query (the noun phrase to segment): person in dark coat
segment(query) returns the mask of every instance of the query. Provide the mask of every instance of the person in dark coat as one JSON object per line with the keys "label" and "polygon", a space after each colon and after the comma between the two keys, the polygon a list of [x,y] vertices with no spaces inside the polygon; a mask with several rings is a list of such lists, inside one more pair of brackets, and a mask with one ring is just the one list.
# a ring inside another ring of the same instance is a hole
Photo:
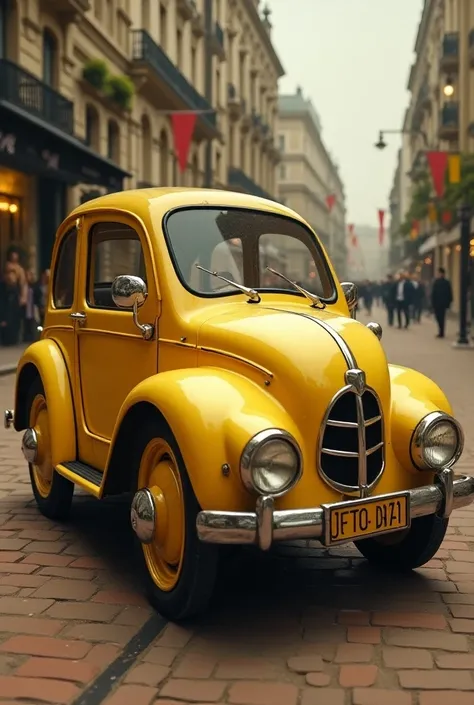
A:
{"label": "person in dark coat", "polygon": [[410,308],[413,302],[413,296],[414,288],[412,283],[408,278],[407,273],[403,272],[400,275],[399,279],[396,283],[395,296],[398,324],[398,328],[402,329],[402,314],[406,322],[405,323],[404,327],[406,330],[409,326],[410,320]]}
{"label": "person in dark coat", "polygon": [[383,302],[387,310],[388,318],[388,325],[393,327],[395,309],[396,307],[396,285],[394,281],[393,277],[390,273],[382,286],[382,296]]}
{"label": "person in dark coat", "polygon": [[19,281],[14,267],[7,263],[2,281],[0,283],[0,329],[1,343],[5,346],[17,345],[19,342],[21,323],[21,285]]}
{"label": "person in dark coat", "polygon": [[420,323],[425,301],[426,291],[424,283],[420,279],[419,277],[415,275],[412,280],[413,285],[414,289],[413,294],[413,319],[418,323]]}
{"label": "person in dark coat", "polygon": [[439,331],[436,338],[445,338],[445,325],[446,313],[452,303],[453,298],[451,285],[445,276],[445,269],[441,267],[438,270],[438,275],[432,286],[431,297],[431,303],[435,318],[437,322]]}

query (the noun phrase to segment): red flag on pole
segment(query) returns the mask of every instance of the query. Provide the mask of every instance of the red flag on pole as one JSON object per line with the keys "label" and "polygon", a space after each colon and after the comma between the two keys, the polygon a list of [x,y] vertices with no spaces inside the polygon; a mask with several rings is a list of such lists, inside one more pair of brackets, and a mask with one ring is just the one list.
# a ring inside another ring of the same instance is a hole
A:
{"label": "red flag on pole", "polygon": [[174,143],[179,166],[181,172],[185,172],[187,164],[189,151],[197,117],[196,113],[185,112],[171,113]]}
{"label": "red flag on pole", "polygon": [[381,245],[383,244],[384,234],[384,222],[385,210],[383,209],[379,209],[378,211],[379,225],[379,244]]}
{"label": "red flag on pole", "polygon": [[443,196],[445,188],[445,176],[448,163],[448,153],[441,151],[428,151],[426,154],[428,164],[430,168],[433,184],[437,196],[441,198]]}
{"label": "red flag on pole", "polygon": [[354,232],[355,225],[353,224],[349,224],[348,227],[352,247],[356,247],[357,243],[357,238]]}
{"label": "red flag on pole", "polygon": [[326,198],[326,202],[329,212],[331,212],[334,206],[336,201],[336,197],[335,194],[329,194]]}

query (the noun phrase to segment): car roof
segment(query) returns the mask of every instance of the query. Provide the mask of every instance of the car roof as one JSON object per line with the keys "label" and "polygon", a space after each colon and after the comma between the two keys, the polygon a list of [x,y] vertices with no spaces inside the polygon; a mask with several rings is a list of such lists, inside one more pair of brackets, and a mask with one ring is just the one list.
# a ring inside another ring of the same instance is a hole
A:
{"label": "car roof", "polygon": [[77,217],[91,211],[101,209],[113,209],[129,211],[143,218],[156,201],[163,201],[159,204],[166,210],[181,206],[206,205],[252,208],[264,210],[296,218],[302,220],[300,216],[289,208],[275,201],[245,193],[227,190],[175,187],[151,187],[153,188],[133,189],[115,192],[87,201],[74,209],[70,215]]}

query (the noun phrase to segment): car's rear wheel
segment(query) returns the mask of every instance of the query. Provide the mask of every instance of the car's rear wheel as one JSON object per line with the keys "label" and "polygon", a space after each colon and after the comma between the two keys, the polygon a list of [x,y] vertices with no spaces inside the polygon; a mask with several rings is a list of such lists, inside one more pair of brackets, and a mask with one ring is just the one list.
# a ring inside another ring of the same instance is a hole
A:
{"label": "car's rear wheel", "polygon": [[52,464],[51,441],[51,428],[46,397],[41,379],[37,377],[28,391],[27,403],[29,423],[29,428],[34,430],[37,445],[36,458],[29,466],[30,479],[34,496],[41,513],[51,519],[58,520],[66,519],[70,511],[74,490],[74,484],[56,472]]}
{"label": "car's rear wheel", "polygon": [[448,519],[443,519],[433,515],[430,515],[414,519],[409,529],[388,534],[386,536],[364,539],[355,542],[356,547],[367,560],[375,565],[398,570],[410,570],[420,567],[428,562],[436,554],[444,539],[448,525]]}
{"label": "car's rear wheel", "polygon": [[200,508],[194,493],[177,443],[171,431],[163,422],[151,421],[143,428],[140,440],[136,492],[132,505],[132,526],[140,544],[139,551],[140,562],[145,573],[145,581],[150,602],[158,612],[170,619],[177,621],[194,615],[205,610],[212,595],[217,573],[218,549],[214,546],[200,543],[196,530],[196,517]]}

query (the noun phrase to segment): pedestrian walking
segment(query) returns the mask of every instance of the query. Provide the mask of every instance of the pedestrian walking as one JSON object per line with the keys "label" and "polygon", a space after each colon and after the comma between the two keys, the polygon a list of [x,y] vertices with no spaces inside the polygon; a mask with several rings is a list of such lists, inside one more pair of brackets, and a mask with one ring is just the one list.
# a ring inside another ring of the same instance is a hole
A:
{"label": "pedestrian walking", "polygon": [[436,279],[433,283],[431,295],[431,302],[434,315],[438,325],[438,331],[437,338],[445,338],[445,325],[446,313],[452,303],[453,298],[451,285],[445,274],[445,269],[441,266],[438,270],[438,275]]}
{"label": "pedestrian walking", "polygon": [[413,275],[412,281],[413,287],[413,292],[412,315],[413,320],[420,324],[425,300],[425,287],[417,275]]}
{"label": "pedestrian walking", "polygon": [[19,341],[22,320],[21,297],[22,291],[15,266],[12,262],[7,262],[2,280],[0,283],[0,330],[1,344],[5,346],[17,345]]}
{"label": "pedestrian walking", "polygon": [[[396,285],[396,305],[398,325],[399,330],[403,327],[406,329],[409,327],[410,319],[410,310],[413,300],[413,294],[414,290],[412,282],[409,279],[407,273],[403,272],[399,274],[399,279]],[[402,326],[402,314],[405,320],[405,325]]]}
{"label": "pedestrian walking", "polygon": [[392,275],[390,273],[382,286],[382,299],[385,306],[387,310],[388,321],[388,325],[392,328],[394,321],[394,316],[396,305],[396,284]]}

